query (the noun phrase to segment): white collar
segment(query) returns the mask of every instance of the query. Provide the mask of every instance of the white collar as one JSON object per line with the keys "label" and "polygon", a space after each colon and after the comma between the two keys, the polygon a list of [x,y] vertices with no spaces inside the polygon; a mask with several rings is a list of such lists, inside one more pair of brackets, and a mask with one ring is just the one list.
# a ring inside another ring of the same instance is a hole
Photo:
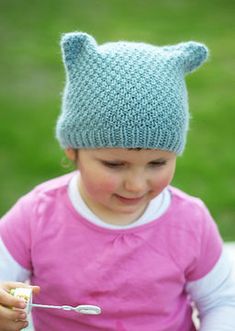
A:
{"label": "white collar", "polygon": [[78,171],[71,179],[69,183],[68,190],[68,194],[72,204],[75,209],[79,213],[85,218],[92,223],[105,228],[114,229],[127,229],[136,227],[150,222],[157,219],[166,211],[170,204],[171,199],[171,195],[168,189],[163,190],[158,196],[151,200],[143,215],[133,223],[126,225],[117,225],[109,224],[105,222],[94,214],[89,208],[84,201],[80,194],[78,187],[78,182],[80,174]]}

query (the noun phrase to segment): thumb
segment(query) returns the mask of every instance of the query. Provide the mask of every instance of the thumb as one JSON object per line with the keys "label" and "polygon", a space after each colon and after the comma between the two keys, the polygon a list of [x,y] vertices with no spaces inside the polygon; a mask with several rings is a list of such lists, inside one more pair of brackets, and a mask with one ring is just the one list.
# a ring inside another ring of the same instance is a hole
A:
{"label": "thumb", "polygon": [[20,282],[13,282],[9,281],[11,282],[4,282],[3,284],[3,288],[9,292],[11,289],[18,288],[31,288],[34,294],[38,294],[40,290],[40,287],[38,286],[28,284]]}

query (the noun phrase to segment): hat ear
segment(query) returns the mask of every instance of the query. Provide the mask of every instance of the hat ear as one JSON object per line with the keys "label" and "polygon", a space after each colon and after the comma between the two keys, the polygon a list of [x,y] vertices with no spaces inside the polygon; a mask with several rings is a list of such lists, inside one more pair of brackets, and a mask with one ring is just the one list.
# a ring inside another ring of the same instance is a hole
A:
{"label": "hat ear", "polygon": [[207,60],[209,55],[209,51],[207,47],[204,44],[192,41],[187,42],[179,44],[179,48],[180,48],[182,52],[182,56],[184,71],[186,73],[191,72],[197,68],[201,65]]}
{"label": "hat ear", "polygon": [[185,74],[191,72],[197,68],[206,61],[209,55],[209,53],[208,49],[204,44],[193,41],[188,41],[190,42],[186,42],[180,43],[176,45],[163,47],[164,51],[171,53],[171,57],[176,60],[177,60],[177,62],[181,63]]}
{"label": "hat ear", "polygon": [[62,35],[61,42],[61,46],[63,58],[66,67],[69,69],[75,64],[76,64],[80,54],[84,52],[88,52],[91,50],[93,51],[97,46],[95,39],[91,36],[86,33],[80,32],[73,32],[71,33],[67,33]]}

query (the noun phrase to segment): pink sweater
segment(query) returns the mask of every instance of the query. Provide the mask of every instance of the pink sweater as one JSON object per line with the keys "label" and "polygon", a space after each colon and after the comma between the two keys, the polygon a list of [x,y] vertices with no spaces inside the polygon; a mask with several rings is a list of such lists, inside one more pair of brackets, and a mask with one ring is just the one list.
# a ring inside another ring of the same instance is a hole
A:
{"label": "pink sweater", "polygon": [[112,331],[195,331],[191,317],[191,306],[185,288],[186,282],[200,279],[211,270],[219,258],[222,248],[222,243],[215,224],[202,202],[170,186],[172,198],[170,207],[160,218],[149,223],[134,228],[117,230],[102,228],[83,218],[73,207],[68,197],[67,189],[71,174],[44,183],[19,200],[13,208],[5,215],[0,223],[0,234],[7,248],[15,260],[22,266],[31,271],[31,282],[40,286],[42,291],[33,301],[46,304],[65,305],[93,304],[102,307],[102,314],[95,316],[83,315],[73,312],[37,309],[32,311],[36,331],[71,331],[76,330],[89,331],[93,330]]}

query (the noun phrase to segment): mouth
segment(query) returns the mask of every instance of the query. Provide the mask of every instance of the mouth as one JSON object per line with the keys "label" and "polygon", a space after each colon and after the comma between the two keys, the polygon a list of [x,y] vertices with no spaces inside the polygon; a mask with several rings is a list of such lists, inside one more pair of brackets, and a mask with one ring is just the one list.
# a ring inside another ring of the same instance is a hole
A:
{"label": "mouth", "polygon": [[127,197],[125,197],[121,196],[117,194],[115,195],[118,200],[124,204],[130,205],[134,205],[140,203],[142,201],[143,201],[144,196],[131,198]]}

